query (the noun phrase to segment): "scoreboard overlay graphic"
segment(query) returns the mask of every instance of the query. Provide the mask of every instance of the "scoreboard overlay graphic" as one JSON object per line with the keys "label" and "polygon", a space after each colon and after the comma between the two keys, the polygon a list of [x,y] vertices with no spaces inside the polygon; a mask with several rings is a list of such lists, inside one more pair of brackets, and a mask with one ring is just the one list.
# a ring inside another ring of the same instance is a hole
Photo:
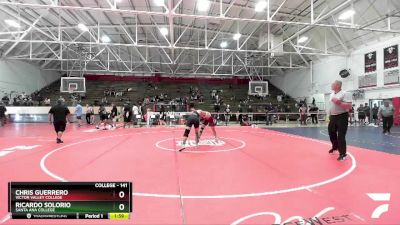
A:
{"label": "scoreboard overlay graphic", "polygon": [[132,211],[132,183],[128,182],[9,182],[9,206],[8,210],[11,214],[11,219],[129,219],[129,215]]}

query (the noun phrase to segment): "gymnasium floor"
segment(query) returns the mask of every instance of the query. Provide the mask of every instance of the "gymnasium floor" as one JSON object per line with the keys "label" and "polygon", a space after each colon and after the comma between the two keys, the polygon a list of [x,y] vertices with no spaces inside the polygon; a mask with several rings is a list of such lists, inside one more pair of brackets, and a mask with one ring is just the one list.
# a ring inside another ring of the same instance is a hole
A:
{"label": "gymnasium floor", "polygon": [[[337,155],[329,155],[326,128],[284,128],[268,129],[233,126],[216,128],[220,138],[219,142],[213,141],[208,128],[198,149],[191,147],[185,152],[176,152],[183,132],[183,128],[153,128],[119,129],[107,131],[97,130],[92,127],[69,125],[62,145],[56,144],[53,129],[49,124],[9,124],[0,130],[0,224],[172,224],[358,224],[400,224],[400,129],[394,128],[391,136],[382,135],[379,128],[362,127],[350,128],[348,136],[350,158],[342,162],[336,161]],[[10,220],[7,211],[7,185],[8,181],[132,181],[134,185],[133,212],[130,221],[92,221]]]}

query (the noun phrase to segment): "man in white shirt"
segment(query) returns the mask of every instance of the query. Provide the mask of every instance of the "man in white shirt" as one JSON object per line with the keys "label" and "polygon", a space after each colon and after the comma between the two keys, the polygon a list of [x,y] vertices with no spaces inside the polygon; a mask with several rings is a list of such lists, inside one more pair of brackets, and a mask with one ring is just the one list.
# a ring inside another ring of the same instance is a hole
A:
{"label": "man in white shirt", "polygon": [[333,153],[334,151],[339,150],[340,155],[336,160],[342,161],[347,157],[346,150],[346,134],[348,126],[348,122],[349,112],[351,110],[352,104],[348,97],[347,93],[341,89],[342,87],[342,82],[337,80],[332,83],[331,88],[332,92],[330,96],[330,108],[328,112],[330,121],[329,120],[328,130],[330,138],[332,144],[332,148],[328,153]]}
{"label": "man in white shirt", "polygon": [[384,100],[384,105],[381,106],[379,110],[379,118],[382,119],[383,123],[383,134],[387,134],[386,133],[390,134],[391,131],[390,131],[393,124],[394,118],[393,116],[395,111],[393,106],[391,105],[390,104],[388,100],[386,100],[385,102]]}
{"label": "man in white shirt", "polygon": [[132,109],[133,113],[134,116],[139,115],[139,109],[137,105],[133,105]]}

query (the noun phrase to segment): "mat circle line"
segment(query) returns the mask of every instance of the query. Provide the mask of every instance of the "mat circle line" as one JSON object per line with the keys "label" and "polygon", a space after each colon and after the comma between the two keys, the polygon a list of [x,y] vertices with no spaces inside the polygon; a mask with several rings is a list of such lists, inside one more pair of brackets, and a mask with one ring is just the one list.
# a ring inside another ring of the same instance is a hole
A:
{"label": "mat circle line", "polygon": [[[148,197],[169,198],[196,199],[220,199],[241,198],[256,197],[273,195],[293,192],[305,190],[310,191],[310,189],[318,187],[332,183],[345,177],[352,173],[355,169],[357,163],[355,157],[351,153],[347,153],[350,157],[352,164],[350,168],[341,174],[332,178],[319,182],[312,184],[291,188],[272,191],[251,193],[238,194],[216,195],[185,195],[169,194],[147,193],[141,193],[137,192],[131,194],[134,196]],[[59,181],[64,182],[69,182],[64,177],[59,176],[52,172],[47,168],[45,164],[47,159],[54,153],[66,148],[76,145],[84,143],[91,142],[108,138],[118,137],[122,136],[131,135],[133,134],[122,134],[120,135],[105,136],[103,137],[95,138],[69,144],[55,149],[49,152],[43,156],[40,162],[40,166],[43,171],[49,176]],[[328,143],[319,140],[315,140],[310,138],[306,138],[277,132],[253,132],[255,133],[274,134],[276,135],[290,137],[300,139],[304,139],[322,144],[329,145]],[[140,132],[134,134],[141,134]]]}

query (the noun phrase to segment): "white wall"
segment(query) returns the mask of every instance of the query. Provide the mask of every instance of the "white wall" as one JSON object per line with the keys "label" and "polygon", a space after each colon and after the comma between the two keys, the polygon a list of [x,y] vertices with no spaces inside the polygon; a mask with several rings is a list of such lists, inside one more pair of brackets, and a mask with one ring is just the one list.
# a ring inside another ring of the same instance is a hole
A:
{"label": "white wall", "polygon": [[[325,57],[313,62],[312,71],[313,75],[311,79],[311,69],[293,70],[281,76],[271,77],[270,82],[291,96],[297,99],[303,99],[307,97],[308,102],[311,102],[313,95],[318,96],[325,95],[330,93],[330,84],[335,80],[341,80],[343,83],[343,89],[349,91],[358,89],[358,76],[364,75],[364,54],[373,51],[377,51],[377,87],[371,88],[365,88],[365,99],[358,100],[353,102],[357,105],[361,103],[367,103],[369,99],[380,99],[396,97],[400,96],[400,85],[384,86],[383,83],[383,48],[400,43],[400,37],[391,37],[391,38],[377,42],[371,43],[367,46],[363,46],[351,52],[350,56],[346,57],[338,56],[333,56]],[[351,69],[351,74],[348,78],[342,79],[339,75],[339,71],[346,68]]]}
{"label": "white wall", "polygon": [[[374,51],[378,52],[377,53],[377,87],[369,88],[365,88],[365,100],[362,100],[356,101],[357,104],[363,102],[367,102],[366,100],[371,99],[382,99],[396,97],[400,97],[400,85],[394,85],[384,86],[384,80],[383,49],[392,45],[400,44],[400,37],[395,37],[390,39],[379,41],[381,42],[376,42],[352,52],[349,58],[350,67],[354,76],[356,77],[364,74],[364,54]],[[358,79],[353,84],[353,89],[358,89]]]}
{"label": "white wall", "polygon": [[16,91],[20,93],[24,91],[29,94],[44,87],[53,82],[61,77],[60,73],[52,71],[45,71],[40,69],[39,67],[25,62],[13,60],[0,60],[0,96],[2,97],[3,93],[10,93],[10,91]]}
{"label": "white wall", "polygon": [[[310,68],[298,70],[293,70],[282,76],[277,76],[270,79],[271,83],[283,90],[287,94],[297,99],[302,99],[307,98],[310,103],[314,94],[324,94],[330,92],[330,85],[334,79],[340,79],[339,74],[340,70],[347,68],[347,57],[337,56],[334,57],[328,57],[324,58],[319,61],[312,63],[312,69]],[[344,87],[352,85],[350,80],[349,80],[347,81],[343,81]],[[318,100],[320,95],[315,95],[317,102]]]}

